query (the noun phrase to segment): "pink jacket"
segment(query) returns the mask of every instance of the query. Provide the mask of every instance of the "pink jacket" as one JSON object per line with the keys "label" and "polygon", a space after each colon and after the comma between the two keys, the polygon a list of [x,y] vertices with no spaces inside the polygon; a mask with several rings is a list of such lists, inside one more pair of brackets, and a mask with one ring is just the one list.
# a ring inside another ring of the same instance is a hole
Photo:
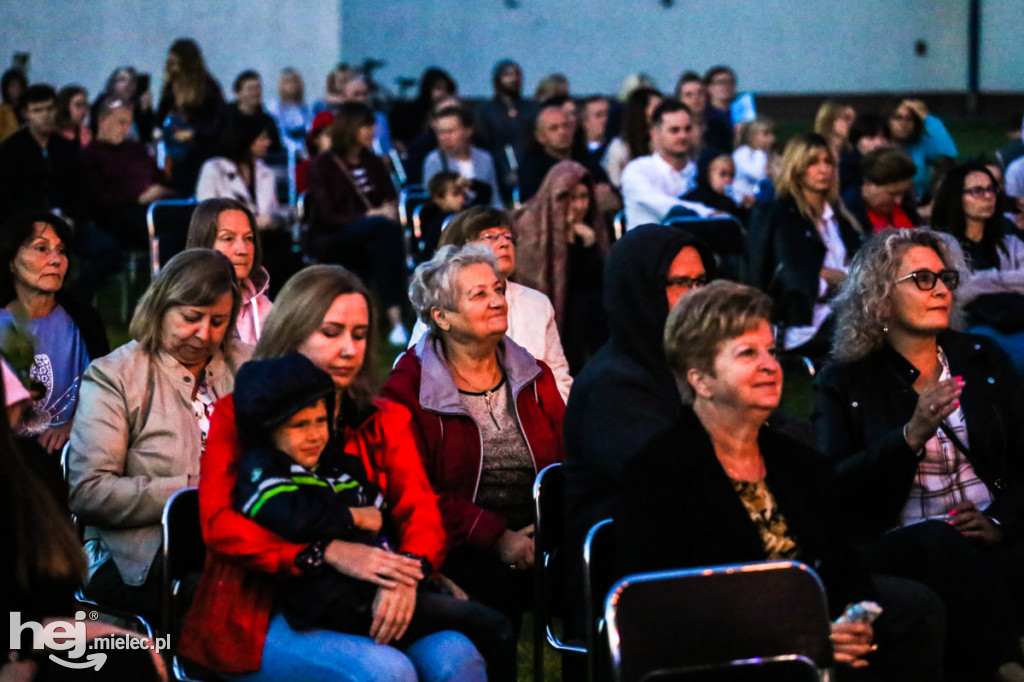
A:
{"label": "pink jacket", "polygon": [[239,312],[236,325],[235,336],[243,343],[254,347],[262,334],[263,324],[271,309],[272,303],[266,294],[269,284],[269,276],[265,268],[260,267],[259,271],[253,272],[250,276],[241,282],[242,302]]}

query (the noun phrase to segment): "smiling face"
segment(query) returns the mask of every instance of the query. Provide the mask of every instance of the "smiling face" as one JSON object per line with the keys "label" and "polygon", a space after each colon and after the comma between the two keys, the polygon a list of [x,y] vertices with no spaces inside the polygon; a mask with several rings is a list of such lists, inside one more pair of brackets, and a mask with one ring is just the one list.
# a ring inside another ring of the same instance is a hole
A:
{"label": "smiling face", "polygon": [[221,212],[217,217],[217,231],[212,248],[228,257],[235,269],[236,275],[240,281],[249,277],[253,265],[255,252],[255,239],[252,227],[246,214],[239,210],[227,210]]}
{"label": "smiling face", "polygon": [[34,223],[32,236],[21,245],[9,267],[12,273],[16,289],[27,292],[53,294],[60,290],[68,269],[68,261],[64,244],[51,226],[43,222]]}
{"label": "smiling face", "polygon": [[366,299],[359,293],[347,293],[337,297],[324,316],[319,327],[296,349],[319,368],[329,374],[338,390],[346,388],[356,379],[365,359],[369,335],[369,309]]}
{"label": "smiling face", "polygon": [[295,462],[307,469],[311,469],[316,466],[329,437],[326,402],[323,398],[314,404],[300,410],[273,429],[272,438],[275,447],[289,456]]}
{"label": "smiling face", "polygon": [[[932,336],[948,328],[953,295],[941,280],[937,281],[934,288],[928,291],[920,290],[913,279],[907,279],[894,285],[890,301],[889,328],[894,331],[912,335]],[[941,258],[933,249],[923,246],[913,246],[904,253],[894,279],[898,280],[920,270],[928,270],[937,273],[946,268]]]}
{"label": "smiling face", "polygon": [[162,324],[161,349],[191,371],[196,372],[203,367],[215,348],[222,343],[230,321],[233,303],[232,293],[227,292],[209,306],[196,306],[180,305],[170,307],[164,314]]}
{"label": "smiling face", "polygon": [[714,360],[713,373],[708,374],[696,369],[690,369],[686,377],[696,391],[698,400],[710,401],[720,409],[769,413],[777,407],[781,396],[783,375],[775,354],[775,343],[772,328],[767,320],[762,320],[755,328],[739,336],[723,342]]}
{"label": "smiling face", "polygon": [[433,309],[432,314],[443,334],[466,344],[483,343],[500,340],[507,330],[507,303],[505,297],[505,283],[488,263],[474,263],[461,268],[457,275],[457,307],[456,311]]}

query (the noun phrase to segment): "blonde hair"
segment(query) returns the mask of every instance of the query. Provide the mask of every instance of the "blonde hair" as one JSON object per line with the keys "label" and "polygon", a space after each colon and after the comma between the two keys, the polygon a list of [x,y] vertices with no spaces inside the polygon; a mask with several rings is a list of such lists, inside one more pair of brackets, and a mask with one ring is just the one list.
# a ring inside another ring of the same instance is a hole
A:
{"label": "blonde hair", "polygon": [[667,319],[663,338],[667,363],[677,378],[683,401],[691,404],[696,394],[686,378],[689,369],[696,369],[713,376],[715,359],[724,343],[756,328],[761,322],[770,320],[772,301],[765,293],[752,287],[725,280],[718,280],[684,295],[670,312]]}
{"label": "blonde hair", "polygon": [[836,169],[832,176],[831,182],[824,199],[830,206],[856,229],[862,231],[859,223],[844,206],[839,195],[839,178],[837,161],[825,137],[815,133],[804,133],[793,138],[787,143],[782,156],[776,184],[777,195],[781,198],[788,196],[794,200],[800,213],[816,224],[822,217],[816,214],[804,195],[803,188],[803,176],[815,161],[819,152],[825,151],[830,161]]}
{"label": "blonde hair", "polygon": [[770,131],[774,129],[774,121],[767,117],[759,115],[754,119],[742,122],[737,125],[734,141],[734,146],[738,148],[745,145],[749,146],[754,134],[759,131]]}

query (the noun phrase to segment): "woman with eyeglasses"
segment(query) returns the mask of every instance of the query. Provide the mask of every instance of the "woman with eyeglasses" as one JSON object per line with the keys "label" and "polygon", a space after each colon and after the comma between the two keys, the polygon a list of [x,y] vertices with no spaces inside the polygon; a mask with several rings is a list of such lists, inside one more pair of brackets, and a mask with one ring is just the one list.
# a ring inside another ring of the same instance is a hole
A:
{"label": "woman with eyeglasses", "polygon": [[913,578],[929,585],[945,600],[947,611],[947,672],[960,671],[971,679],[1024,679],[1015,619],[1024,613],[1024,549],[1018,539],[1024,528],[1024,395],[1007,356],[990,339],[950,329],[960,303],[957,289],[966,267],[959,245],[949,236],[922,229],[886,230],[862,246],[833,306],[837,322],[833,351],[835,359],[816,379],[814,417],[819,447],[832,461],[839,484],[839,499],[851,528],[862,542],[862,554],[870,570]]}
{"label": "woman with eyeglasses", "polygon": [[966,305],[968,331],[990,337],[1011,357],[1018,374],[1024,374],[1024,242],[1006,229],[1005,220],[998,208],[998,181],[987,166],[979,162],[959,164],[949,171],[937,190],[932,213],[932,228],[950,234],[957,239],[968,258],[971,271],[960,294]]}

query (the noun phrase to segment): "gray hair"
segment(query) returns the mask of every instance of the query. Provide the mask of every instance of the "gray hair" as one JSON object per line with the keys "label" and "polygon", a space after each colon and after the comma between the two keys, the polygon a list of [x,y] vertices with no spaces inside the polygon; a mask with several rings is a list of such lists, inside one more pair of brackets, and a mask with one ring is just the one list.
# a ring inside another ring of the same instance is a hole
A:
{"label": "gray hair", "polygon": [[[833,342],[833,356],[840,361],[858,360],[886,343],[883,327],[888,323],[889,305],[903,256],[911,247],[920,246],[932,249],[939,257],[946,268],[956,270],[965,278],[969,273],[961,248],[953,237],[924,228],[909,229],[888,229],[873,237],[860,248],[853,260],[849,274],[832,305],[832,312],[837,322]],[[951,326],[959,323],[961,303],[956,292],[952,292]]]}
{"label": "gray hair", "polygon": [[457,310],[458,294],[458,273],[466,266],[483,263],[489,265],[499,277],[497,263],[490,248],[477,244],[467,244],[461,247],[450,245],[439,248],[431,260],[423,263],[415,269],[409,289],[409,299],[418,316],[437,336],[440,332],[432,315],[432,310],[437,309],[452,311]]}

